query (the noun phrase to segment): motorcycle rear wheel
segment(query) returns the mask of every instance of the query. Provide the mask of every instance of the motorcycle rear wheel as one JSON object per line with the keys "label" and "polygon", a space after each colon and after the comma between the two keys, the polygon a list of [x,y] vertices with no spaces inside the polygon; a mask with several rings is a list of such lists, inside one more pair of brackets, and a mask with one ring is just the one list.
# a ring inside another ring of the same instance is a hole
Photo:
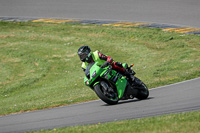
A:
{"label": "motorcycle rear wheel", "polygon": [[94,90],[97,95],[101,100],[110,105],[113,105],[118,103],[119,99],[117,95],[115,95],[115,98],[111,98],[106,96],[105,95],[103,92],[103,86],[99,85],[101,84],[97,84],[94,86]]}
{"label": "motorcycle rear wheel", "polygon": [[147,99],[149,95],[149,91],[147,87],[143,82],[139,87],[141,89],[138,89],[138,93],[136,97],[137,99],[142,100]]}

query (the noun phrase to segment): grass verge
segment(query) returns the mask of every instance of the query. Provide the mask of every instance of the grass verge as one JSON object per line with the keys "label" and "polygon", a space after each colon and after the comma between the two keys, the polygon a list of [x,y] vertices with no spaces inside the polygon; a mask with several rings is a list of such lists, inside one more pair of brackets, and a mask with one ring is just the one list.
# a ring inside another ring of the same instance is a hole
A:
{"label": "grass verge", "polygon": [[173,114],[155,117],[146,118],[133,120],[120,121],[102,124],[101,123],[93,125],[81,126],[62,128],[50,130],[43,130],[35,132],[31,132],[34,133],[55,133],[53,132],[60,133],[66,132],[73,133],[123,133],[172,133],[199,133],[200,131],[200,112],[189,112],[191,113],[187,113]]}
{"label": "grass verge", "polygon": [[90,46],[92,50],[98,50],[103,53],[112,57],[115,61],[126,62],[129,64],[135,63],[134,69],[138,77],[146,83],[149,88],[156,87],[198,77],[200,76],[200,38],[196,35],[190,35],[171,32],[165,32],[159,29],[155,29],[134,27],[126,27],[128,28],[94,25],[70,24],[37,23],[29,22],[0,22],[0,101],[0,115],[31,110],[34,110],[70,104],[80,102],[97,99],[96,95],[88,88],[83,85],[83,80],[84,74],[80,67],[81,63],[76,53],[78,48],[84,44]]}

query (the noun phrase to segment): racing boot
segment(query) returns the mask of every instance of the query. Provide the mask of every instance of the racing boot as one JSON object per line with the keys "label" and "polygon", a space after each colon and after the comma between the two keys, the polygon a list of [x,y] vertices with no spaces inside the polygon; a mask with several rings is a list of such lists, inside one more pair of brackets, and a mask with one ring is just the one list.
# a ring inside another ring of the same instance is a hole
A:
{"label": "racing boot", "polygon": [[115,62],[115,65],[119,67],[124,69],[124,72],[121,73],[128,78],[131,83],[134,82],[135,78],[135,75],[134,77],[135,73],[131,68],[133,66],[128,67],[128,64],[127,63],[123,63],[123,64],[119,62]]}
{"label": "racing boot", "polygon": [[124,75],[130,80],[128,81],[134,82],[135,78],[135,76],[134,76],[130,73],[127,71],[127,68],[124,73]]}

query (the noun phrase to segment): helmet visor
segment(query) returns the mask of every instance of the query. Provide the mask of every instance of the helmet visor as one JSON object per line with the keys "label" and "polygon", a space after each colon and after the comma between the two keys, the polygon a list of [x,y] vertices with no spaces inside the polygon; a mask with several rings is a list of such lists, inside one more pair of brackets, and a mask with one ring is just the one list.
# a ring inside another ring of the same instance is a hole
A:
{"label": "helmet visor", "polygon": [[81,61],[84,61],[88,56],[88,54],[84,53],[79,55]]}

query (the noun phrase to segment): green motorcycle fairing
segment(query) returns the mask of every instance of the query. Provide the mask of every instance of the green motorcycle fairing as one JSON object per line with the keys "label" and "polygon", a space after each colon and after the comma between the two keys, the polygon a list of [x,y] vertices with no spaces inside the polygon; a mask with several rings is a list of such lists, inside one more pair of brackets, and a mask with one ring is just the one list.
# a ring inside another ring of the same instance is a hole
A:
{"label": "green motorcycle fairing", "polygon": [[124,77],[120,74],[114,70],[110,69],[109,70],[109,66],[104,68],[101,68],[99,63],[97,62],[92,63],[88,64],[86,69],[85,72],[86,76],[84,77],[84,81],[85,85],[90,86],[88,87],[92,88],[101,81],[95,80],[99,77],[103,78],[104,79],[105,79],[111,83],[116,86],[118,95],[118,98],[122,98],[124,94],[127,84],[127,81],[125,77]]}

